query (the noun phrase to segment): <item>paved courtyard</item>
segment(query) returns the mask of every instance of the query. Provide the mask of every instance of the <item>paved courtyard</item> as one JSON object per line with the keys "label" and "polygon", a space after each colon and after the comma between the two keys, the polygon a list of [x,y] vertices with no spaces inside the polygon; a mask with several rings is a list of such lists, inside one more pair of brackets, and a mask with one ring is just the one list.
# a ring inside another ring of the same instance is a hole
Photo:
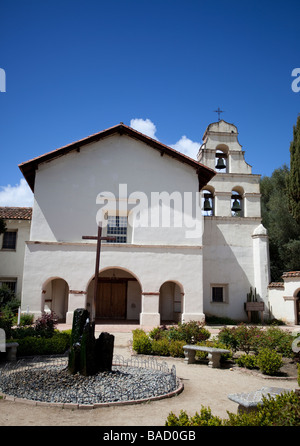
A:
{"label": "paved courtyard", "polygon": [[[71,410],[47,406],[32,406],[22,403],[0,400],[0,426],[7,426],[103,426],[163,426],[170,412],[179,413],[181,409],[186,410],[191,415],[200,410],[202,405],[211,408],[213,414],[225,418],[228,411],[236,413],[238,404],[228,399],[229,394],[254,391],[264,387],[280,387],[292,390],[299,387],[296,380],[278,379],[268,379],[249,373],[243,372],[236,368],[213,369],[204,364],[184,364],[184,360],[180,358],[158,358],[159,361],[166,361],[169,366],[175,365],[178,377],[182,380],[184,387],[183,392],[174,397],[146,403],[133,405],[113,406],[87,410]],[[96,334],[106,330],[115,335],[115,353],[128,357],[132,354],[129,344],[132,337],[133,325],[100,326],[96,325]],[[299,333],[299,326],[288,328]],[[61,324],[60,329],[70,328]],[[210,329],[213,334],[218,329]]]}

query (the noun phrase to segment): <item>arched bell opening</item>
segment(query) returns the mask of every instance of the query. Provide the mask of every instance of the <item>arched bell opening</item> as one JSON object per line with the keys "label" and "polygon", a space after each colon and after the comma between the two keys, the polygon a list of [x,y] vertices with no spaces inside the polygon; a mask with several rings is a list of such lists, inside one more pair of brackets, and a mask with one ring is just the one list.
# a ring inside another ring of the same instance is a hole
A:
{"label": "arched bell opening", "polygon": [[[98,291],[95,306],[95,314],[96,324],[102,320],[109,321],[128,321],[138,323],[141,311],[141,303],[142,289],[139,280],[130,272],[124,269],[117,267],[110,267],[100,272],[98,276]],[[91,311],[94,294],[94,277],[90,282],[87,289],[87,309]]]}
{"label": "arched bell opening", "polygon": [[205,216],[213,216],[215,211],[214,189],[211,187],[206,187],[206,188],[202,190],[201,203],[202,215]]}
{"label": "arched bell opening", "polygon": [[225,144],[221,144],[216,147],[215,160],[215,168],[217,172],[224,173],[228,173],[228,150],[229,150],[228,146],[224,145]]}
{"label": "arched bell opening", "polygon": [[181,285],[174,281],[165,281],[161,286],[159,292],[160,292],[159,299],[159,307],[160,317],[161,323],[165,324],[176,323],[180,322],[183,311],[183,299],[184,293],[183,293]]}
{"label": "arched bell opening", "polygon": [[243,201],[244,192],[242,188],[241,187],[237,187],[232,190],[231,201],[231,215],[234,217],[243,217],[244,215],[244,199]]}
{"label": "arched bell opening", "polygon": [[58,277],[54,277],[47,280],[43,286],[42,297],[42,311],[47,313],[53,312],[58,318],[58,322],[62,323],[66,321],[66,314],[68,310],[68,305],[69,287],[67,282],[63,279]]}

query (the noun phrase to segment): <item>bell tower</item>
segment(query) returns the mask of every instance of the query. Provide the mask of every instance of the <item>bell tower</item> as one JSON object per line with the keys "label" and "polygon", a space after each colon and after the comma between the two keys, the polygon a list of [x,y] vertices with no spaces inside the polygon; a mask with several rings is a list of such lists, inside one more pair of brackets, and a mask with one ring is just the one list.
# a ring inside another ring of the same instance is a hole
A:
{"label": "bell tower", "polygon": [[260,217],[260,202],[259,183],[260,175],[252,175],[252,168],[245,160],[245,154],[238,140],[238,131],[236,126],[221,120],[220,121],[212,123],[207,127],[203,136],[203,142],[198,153],[198,161],[203,164],[215,170],[217,174],[209,184],[209,189],[204,190],[204,194],[210,194],[213,202],[214,216],[232,217]]}
{"label": "bell tower", "polygon": [[256,288],[258,299],[264,301],[267,309],[268,263],[268,251],[267,236],[261,223],[260,184],[260,175],[252,174],[252,168],[245,160],[245,153],[238,140],[238,131],[236,126],[223,120],[209,124],[203,135],[203,142],[198,153],[198,161],[206,166],[215,170],[216,174],[202,191],[202,211],[204,218],[203,249],[203,281],[204,313],[219,316],[225,316],[239,320],[248,319],[244,309],[244,303],[251,288]]}

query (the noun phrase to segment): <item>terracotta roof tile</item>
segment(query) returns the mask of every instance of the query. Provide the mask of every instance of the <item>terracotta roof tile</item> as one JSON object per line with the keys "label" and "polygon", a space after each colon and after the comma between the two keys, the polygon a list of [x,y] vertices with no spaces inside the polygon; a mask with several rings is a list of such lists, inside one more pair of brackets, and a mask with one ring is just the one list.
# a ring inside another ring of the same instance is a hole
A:
{"label": "terracotta roof tile", "polygon": [[0,218],[5,219],[30,220],[32,219],[32,208],[30,207],[0,207]]}
{"label": "terracotta roof tile", "polygon": [[283,278],[288,277],[300,277],[300,271],[291,271],[289,272],[284,272],[282,276]]}
{"label": "terracotta roof tile", "polygon": [[268,288],[284,288],[284,282],[271,282],[268,286]]}

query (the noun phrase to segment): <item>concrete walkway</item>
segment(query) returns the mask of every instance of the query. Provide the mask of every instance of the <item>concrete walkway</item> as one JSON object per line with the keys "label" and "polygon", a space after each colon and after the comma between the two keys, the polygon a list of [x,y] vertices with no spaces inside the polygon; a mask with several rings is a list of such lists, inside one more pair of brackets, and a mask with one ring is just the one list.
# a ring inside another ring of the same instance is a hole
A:
{"label": "concrete walkway", "polygon": [[[292,390],[298,388],[297,380],[275,379],[267,379],[248,372],[243,372],[235,366],[232,370],[228,368],[214,369],[210,368],[205,364],[184,364],[184,360],[180,358],[155,358],[159,361],[165,361],[170,368],[174,363],[177,374],[184,384],[184,391],[176,397],[140,404],[108,407],[86,410],[72,410],[42,406],[32,406],[22,403],[0,400],[0,426],[107,426],[163,426],[171,410],[178,416],[181,410],[185,410],[190,415],[194,415],[196,411],[200,411],[202,405],[211,408],[213,414],[223,418],[227,418],[227,411],[237,413],[237,404],[227,398],[229,394],[254,391],[264,387],[280,387]],[[115,335],[115,344],[114,353],[127,357],[131,356],[130,342],[132,338],[132,330],[136,327],[125,325],[110,326],[96,325],[96,333],[107,331]],[[300,326],[288,327],[291,331],[300,332]],[[218,328],[209,328],[212,333],[218,332]],[[59,329],[72,328],[60,324]]]}

